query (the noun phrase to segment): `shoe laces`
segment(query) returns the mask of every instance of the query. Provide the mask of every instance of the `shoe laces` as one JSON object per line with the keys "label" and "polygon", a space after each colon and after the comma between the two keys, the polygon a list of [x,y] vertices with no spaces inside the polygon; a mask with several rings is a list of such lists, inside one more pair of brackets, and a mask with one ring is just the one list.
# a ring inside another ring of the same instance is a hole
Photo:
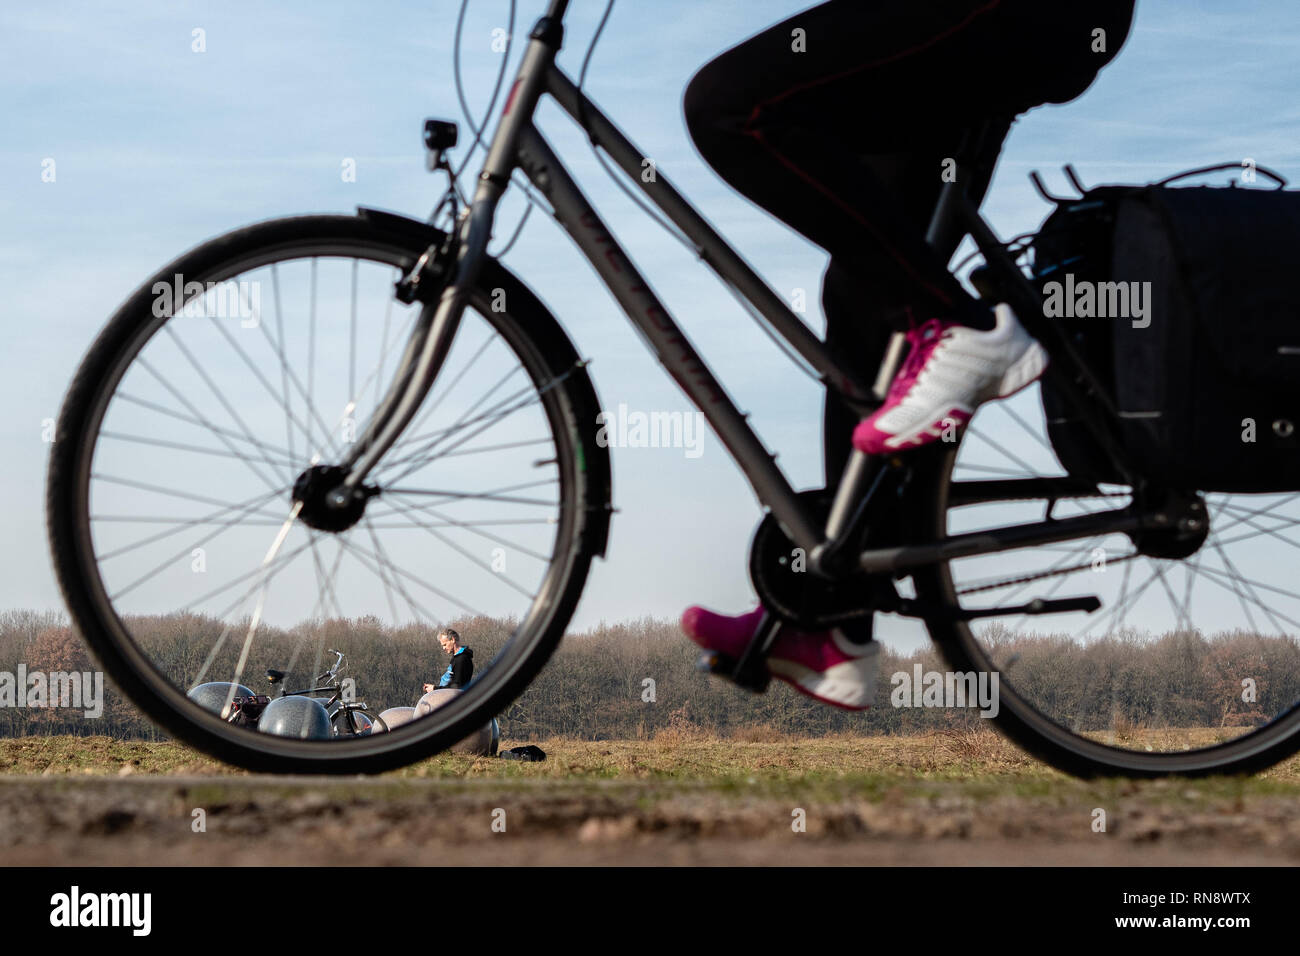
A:
{"label": "shoe laces", "polygon": [[888,399],[901,398],[901,394],[913,384],[942,335],[944,323],[936,317],[908,330],[905,337],[911,347],[903,365],[895,376],[888,395]]}

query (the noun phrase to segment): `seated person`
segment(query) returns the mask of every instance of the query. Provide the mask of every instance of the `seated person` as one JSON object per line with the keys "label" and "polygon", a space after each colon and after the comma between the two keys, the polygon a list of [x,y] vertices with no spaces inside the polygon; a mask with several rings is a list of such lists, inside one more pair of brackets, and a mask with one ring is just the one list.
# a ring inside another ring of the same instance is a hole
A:
{"label": "seated person", "polygon": [[450,688],[461,689],[469,683],[473,674],[472,650],[461,644],[458,632],[451,628],[445,628],[438,634],[438,641],[444,652],[451,655],[451,661],[436,685],[429,683],[423,684],[423,692],[427,693],[440,688]]}

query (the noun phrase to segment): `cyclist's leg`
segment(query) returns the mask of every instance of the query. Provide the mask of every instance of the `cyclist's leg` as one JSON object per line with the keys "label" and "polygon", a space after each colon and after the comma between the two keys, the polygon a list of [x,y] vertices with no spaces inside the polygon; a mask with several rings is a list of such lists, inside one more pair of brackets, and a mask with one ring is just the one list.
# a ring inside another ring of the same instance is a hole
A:
{"label": "cyclist's leg", "polygon": [[[826,286],[828,337],[868,365],[877,363],[885,336],[880,328],[862,327],[862,316],[887,312],[891,303],[905,303],[979,323],[979,308],[945,268],[957,238],[937,253],[926,246],[922,237],[940,187],[940,159],[953,155],[964,129],[992,116],[1010,116],[1041,102],[1070,99],[1085,89],[1102,60],[1061,79],[1059,65],[1048,55],[1050,81],[1037,88],[1010,76],[1020,68],[1014,47],[1024,36],[999,34],[996,24],[976,22],[1004,4],[1000,1],[914,0],[911,5],[868,8],[834,0],[787,20],[723,55],[700,71],[687,91],[686,114],[692,135],[707,161],[736,188],[833,254]],[[871,697],[875,673],[868,627],[804,635],[782,631],[768,659],[772,671],[809,695],[842,706],[860,706]],[[683,630],[704,647],[731,653],[743,649],[761,612],[730,618],[692,607],[683,616]],[[833,486],[841,475],[853,418],[832,400],[827,409],[827,483]],[[889,103],[870,129],[846,119],[845,104]],[[1002,137],[993,137],[982,181],[972,183],[972,192],[982,197]],[[792,57],[800,39],[825,51],[814,60]],[[1001,55],[1002,77],[981,72],[983,56],[997,64]],[[943,78],[961,79],[956,92],[943,86]],[[1100,0],[1099,6],[1124,6],[1130,0]],[[1009,8],[1024,0],[1004,0]]]}
{"label": "cyclist's leg", "polygon": [[[862,381],[872,383],[893,332],[903,327],[911,310],[907,304],[909,287],[886,262],[880,275],[866,276],[832,258],[823,277],[822,303],[826,324],[826,342]],[[833,492],[842,478],[852,447],[851,440],[860,418],[829,388],[825,398],[823,418],[823,451],[825,486]],[[968,194],[976,204],[983,202],[1010,120],[989,130],[970,156]],[[938,188],[927,189],[920,183],[905,194],[905,212],[918,230],[924,231],[938,199]],[[920,165],[924,159],[906,154],[901,157],[867,158],[868,169],[884,181],[899,178],[890,174],[900,165]],[[863,643],[873,638],[872,620],[844,625],[843,632],[852,643]],[[955,231],[938,238],[935,252],[947,263],[959,244],[962,236]],[[964,142],[964,131],[958,137]]]}
{"label": "cyclist's leg", "polygon": [[[957,376],[939,375],[941,381],[965,380],[961,387],[913,390],[916,378],[904,379],[889,405],[863,427],[858,446],[868,450],[934,439],[936,420],[963,419],[981,398],[1033,379],[1046,357],[1011,317],[995,330],[992,311],[976,302],[946,270],[959,236],[950,234],[935,250],[924,245],[924,232],[943,184],[939,170],[957,153],[967,130],[1049,101],[1069,99],[1083,91],[1126,37],[1131,10],[1125,0],[1105,0],[1086,11],[1019,0],[921,0],[901,13],[885,8],[849,8],[835,1],[803,12],[717,58],[694,79],[686,104],[693,132],[707,159],[746,194],[827,249],[858,292],[828,297],[828,340],[854,347],[853,323],[884,316],[935,319],[919,349],[952,339]],[[978,200],[986,189],[1008,121],[987,137],[966,175],[970,194]],[[848,447],[832,439],[827,449],[828,482],[837,474]],[[845,103],[871,104],[870,124],[845,123]],[[782,52],[789,36],[800,29],[809,47],[804,59]],[[843,408],[828,406],[827,437],[844,433]],[[755,84],[752,71],[771,60],[784,69],[771,69]],[[948,328],[955,324],[989,331],[984,338]],[[1097,24],[1109,32],[1104,51],[1094,41]],[[852,314],[836,310],[836,300],[856,300]],[[852,357],[871,363],[880,351],[855,352]],[[809,69],[819,39],[825,50]]]}
{"label": "cyclist's leg", "polygon": [[[1012,115],[1038,104],[1077,96],[1114,52],[1096,53],[1089,47],[1092,23],[1121,24],[1125,0],[1099,0],[1085,12],[1039,0],[913,0],[908,4],[864,4],[856,0],[832,0],[779,23],[716,58],[697,73],[686,93],[686,114],[691,133],[702,154],[735,188],[826,249],[857,274],[876,277],[893,273],[918,311],[959,319],[981,315],[973,300],[947,272],[945,261],[926,246],[913,209],[937,193],[942,159],[953,154],[956,133],[990,115]],[[883,177],[864,171],[863,157],[901,156],[915,158],[897,165]]]}
{"label": "cyclist's leg", "polygon": [[[815,80],[818,69],[847,70],[852,62],[829,62],[824,55],[811,76],[777,77],[767,71],[771,47],[785,44],[796,22],[811,40],[826,35],[818,27],[832,20],[845,29],[866,28],[868,19],[858,7],[832,2],[810,11],[816,24],[802,16],[775,27],[722,57],[699,73],[688,90],[686,109],[693,136],[710,163],[737,188],[834,254],[822,288],[828,343],[869,381],[892,330],[884,321],[863,321],[863,316],[903,315],[904,306],[927,296],[948,313],[959,309],[965,293],[942,265],[953,250],[931,264],[929,277],[911,268],[919,253],[902,254],[886,240],[872,248],[862,235],[874,226],[855,209],[826,209],[826,194],[763,143],[764,160],[777,156],[777,178],[795,172],[795,190],[751,178],[754,135],[746,129],[751,142],[728,142],[728,124],[746,128],[740,117],[746,102],[775,99],[796,82]],[[897,245],[912,245],[928,253],[913,237],[923,234],[941,184],[938,175],[912,177],[911,189],[890,191],[876,183],[906,183],[908,170],[938,170],[941,158],[953,154],[965,131],[959,124],[938,131],[940,142],[930,163],[907,148],[889,155],[866,155],[840,143],[824,144],[828,182],[858,181],[872,196],[859,205],[878,214],[882,239],[892,223]],[[870,699],[874,676],[874,655],[867,653],[872,634],[871,618],[816,635],[782,634],[768,660],[773,668],[789,667],[792,685],[806,694],[843,706],[859,706]],[[756,612],[732,619],[693,607],[683,617],[683,629],[705,647],[732,652],[743,644],[758,619]],[[826,485],[833,489],[842,474],[857,417],[828,393],[825,421]],[[974,4],[957,1],[937,4],[958,11]],[[792,200],[792,207],[771,201],[773,191]],[[912,43],[924,43],[925,28],[913,29]]]}
{"label": "cyclist's leg", "polygon": [[[930,312],[934,318],[909,335],[912,350],[883,407],[851,429],[852,447],[872,454],[892,452],[932,442],[965,423],[984,400],[1012,394],[1036,380],[1046,367],[1048,354],[1025,331],[1007,306],[979,307],[963,291],[964,303],[952,312]],[[913,162],[894,172],[887,166],[876,178],[910,201],[915,235],[922,235],[922,220],[928,225],[942,186],[931,173],[950,157],[960,155],[967,195],[978,205],[983,200],[1006,135],[1019,112],[1045,102],[1065,102],[1081,94],[1127,39],[1133,9],[1130,0],[1105,0],[1082,12],[1054,5],[1023,6],[1021,0],[1010,0],[1004,5],[1012,27],[1007,36],[1054,38],[1035,53],[1023,89],[1009,88],[995,80],[987,86],[988,101],[967,106],[968,136],[979,131],[980,137],[948,150],[943,141],[924,138]],[[827,434],[827,468],[842,468],[849,450],[838,443],[848,423],[828,405]],[[964,232],[955,224],[933,244],[934,260],[948,263]],[[834,315],[827,311],[828,332],[836,322],[855,322],[853,315]],[[934,149],[936,142],[944,146],[945,160]],[[923,297],[914,293],[907,301],[925,302]]]}
{"label": "cyclist's leg", "polygon": [[[823,277],[822,305],[826,323],[826,342],[862,381],[873,382],[893,332],[906,329],[914,312],[909,303],[915,290],[885,262],[878,273],[864,275],[860,269],[832,258]],[[937,203],[941,184],[934,178],[908,182],[901,172],[902,168],[932,167],[925,157],[915,154],[864,158],[869,173],[885,181],[898,183],[908,219],[918,231],[925,231]],[[837,486],[849,458],[852,434],[859,417],[828,388],[824,407],[823,432],[825,482],[829,489]],[[986,195],[1011,119],[987,127],[980,142],[968,144],[966,131],[957,131],[953,142],[968,147],[967,194],[978,206]],[[959,227],[938,238],[935,251],[944,263],[950,260],[962,238]]]}

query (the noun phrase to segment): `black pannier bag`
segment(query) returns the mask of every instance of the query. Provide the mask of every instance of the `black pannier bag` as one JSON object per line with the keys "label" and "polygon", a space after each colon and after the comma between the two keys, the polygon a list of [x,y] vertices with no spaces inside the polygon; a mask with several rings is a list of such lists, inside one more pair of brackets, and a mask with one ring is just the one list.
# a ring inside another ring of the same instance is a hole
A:
{"label": "black pannier bag", "polygon": [[[1300,278],[1300,192],[1277,189],[1223,187],[1169,187],[1175,177],[1155,185],[1099,187],[1058,206],[1034,238],[1034,275],[1056,317],[1115,402],[1120,416],[1118,437],[1141,475],[1160,486],[1185,490],[1232,492],[1300,491]],[[1090,480],[1116,483],[1119,479],[1082,423],[1072,416],[1061,397],[1045,381],[1042,394],[1050,442],[1067,473]]]}

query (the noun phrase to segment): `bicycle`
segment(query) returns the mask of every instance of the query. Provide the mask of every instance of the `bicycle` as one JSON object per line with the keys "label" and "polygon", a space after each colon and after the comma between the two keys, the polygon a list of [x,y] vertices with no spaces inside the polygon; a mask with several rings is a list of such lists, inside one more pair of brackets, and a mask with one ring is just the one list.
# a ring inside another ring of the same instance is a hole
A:
{"label": "bicycle", "polygon": [[[306,698],[318,702],[325,721],[320,721],[322,727],[329,726],[332,736],[357,736],[374,732],[388,732],[388,725],[379,714],[370,714],[367,703],[349,698],[344,689],[341,674],[345,654],[332,648],[327,652],[335,655],[335,660],[328,670],[311,681],[315,686],[291,692],[284,688],[285,671],[268,667],[265,677],[271,685],[280,687],[277,696],[253,693],[249,688],[231,682],[217,681],[200,684],[190,690],[187,696],[201,706],[216,713],[229,724],[275,732],[258,723],[273,701],[285,698]],[[305,719],[302,711],[296,711],[293,717],[293,734],[306,736],[311,720]]]}
{"label": "bicycle", "polygon": [[[335,736],[357,736],[375,732],[386,732],[389,728],[380,715],[369,713],[367,702],[351,698],[343,686],[342,672],[345,658],[344,653],[331,648],[327,652],[335,655],[335,659],[328,670],[321,674],[312,682],[315,686],[296,691],[289,691],[281,687],[280,697],[300,696],[315,699],[323,698],[322,702]],[[266,679],[273,685],[282,684],[286,676],[285,672],[269,667],[266,672]]]}
{"label": "bicycle", "polygon": [[[1230,528],[1283,537],[1276,505],[1257,510],[1146,482],[1114,435],[1115,410],[1096,373],[1043,311],[1041,294],[1018,264],[1025,247],[1001,240],[962,191],[964,155],[936,207],[929,235],[964,229],[984,257],[980,291],[1010,305],[1051,356],[1050,381],[1127,484],[1107,487],[1025,461],[1049,446],[1016,438],[1009,449],[989,438],[979,418],[1000,413],[1034,430],[1007,402],[986,407],[953,441],[883,459],[855,452],[834,491],[795,489],[532,121],[540,97],[548,94],[803,364],[863,416],[876,406],[900,359],[897,337],[874,384],[857,378],[663,176],[641,177],[644,156],[555,63],[569,0],[551,0],[533,30],[491,137],[472,201],[462,208],[447,152],[457,141],[456,125],[431,119],[424,128],[430,164],[451,182],[430,223],[362,206],[356,216],[308,216],[266,221],[211,240],[171,262],[127,300],[94,343],[69,389],[57,426],[47,493],[48,529],[58,575],[72,616],[110,674],[150,717],[193,744],[247,768],[302,772],[376,772],[443,750],[517,698],[552,654],[579,599],[593,557],[604,555],[612,507],[609,451],[595,440],[600,404],[585,361],[543,302],[486,250],[500,199],[520,172],[591,264],[673,380],[705,417],[767,511],[751,544],[750,575],[768,616],[741,659],[706,658],[706,668],[752,690],[766,686],[763,660],[781,621],[812,629],[879,612],[921,619],[951,668],[1000,675],[999,728],[1028,751],[1073,774],[1186,775],[1262,769],[1300,748],[1300,690],[1270,689],[1271,718],[1240,710],[1218,685],[1174,687],[1137,720],[1125,709],[1124,624],[1150,620],[1142,596],[1166,591],[1181,634],[1187,632],[1197,575],[1273,615],[1230,559],[1209,567]],[[379,606],[380,589],[395,629],[403,612],[435,629],[445,614],[423,606],[431,594],[448,616],[518,616],[513,629],[458,700],[389,733],[320,743],[248,733],[187,702],[182,687],[211,671],[241,677],[257,641],[323,645],[326,615]],[[1109,623],[1110,679],[1066,702],[996,625],[1046,617]],[[199,588],[184,559],[217,543],[242,572],[219,588]],[[1119,602],[1103,604],[1095,554],[1121,542]],[[189,643],[180,652],[156,635],[159,609],[184,612]],[[411,538],[419,531],[454,555],[434,568]],[[1208,706],[1223,706],[1220,727],[1185,726]],[[384,315],[369,375],[358,375],[358,347],[369,348]],[[318,357],[348,357],[334,378],[315,376]],[[376,307],[370,336],[358,335],[360,297]],[[1074,712],[1110,691],[1112,716]],[[1065,581],[1091,574],[1084,594],[1056,597]],[[133,540],[121,528],[142,521],[165,529]],[[186,503],[179,516],[143,512],[162,501]],[[1188,594],[1179,604],[1167,576],[1182,570]],[[209,392],[221,409],[220,424],[196,405]],[[1296,643],[1286,631],[1275,648],[1288,665]],[[338,571],[345,558],[367,574],[365,585]],[[289,341],[284,324],[305,317],[306,335]],[[216,614],[201,609],[251,581]],[[1156,568],[1141,584],[1129,578],[1139,561]],[[491,386],[450,398],[465,378]],[[1027,587],[1054,578],[1050,591],[1021,600]],[[302,294],[296,312],[283,309],[285,288]],[[193,373],[188,390],[173,382],[172,367]],[[1023,506],[1032,520],[1007,520],[1006,509]],[[1070,544],[1095,557],[1070,565]],[[449,424],[421,432],[436,410]],[[789,558],[796,549],[808,559],[803,572]],[[260,307],[268,284],[273,322]],[[467,569],[453,589],[441,577]],[[270,371],[251,359],[257,343]]]}

